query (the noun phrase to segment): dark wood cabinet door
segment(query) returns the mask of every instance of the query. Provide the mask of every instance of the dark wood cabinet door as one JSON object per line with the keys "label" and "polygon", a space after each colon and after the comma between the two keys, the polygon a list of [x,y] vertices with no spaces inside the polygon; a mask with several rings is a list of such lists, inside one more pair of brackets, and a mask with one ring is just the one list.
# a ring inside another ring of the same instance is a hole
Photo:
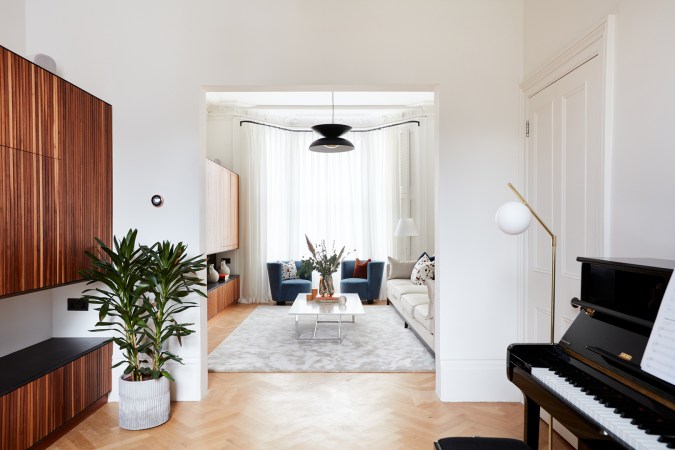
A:
{"label": "dark wood cabinet door", "polygon": [[35,117],[35,104],[33,95],[35,78],[35,72],[30,62],[7,50],[0,48],[0,70],[2,74],[0,80],[0,122],[1,126],[0,133],[0,145],[19,150],[34,152],[35,148],[32,142]]}
{"label": "dark wood cabinet door", "polygon": [[4,249],[0,254],[0,296],[58,284],[61,277],[57,260],[60,245],[59,230],[61,219],[61,210],[57,193],[57,182],[60,170],[60,161],[35,154],[0,146],[0,217],[2,224],[0,228],[0,241]]}
{"label": "dark wood cabinet door", "polygon": [[25,59],[5,49],[0,48],[0,145],[14,149],[59,159],[57,144],[58,130],[58,119],[59,85],[65,85],[58,77]]}
{"label": "dark wood cabinet door", "polygon": [[81,280],[79,271],[89,265],[83,251],[94,249],[96,236],[110,245],[112,236],[112,106],[0,46],[0,247],[0,296],[6,296]]}
{"label": "dark wood cabinet door", "polygon": [[61,263],[64,269],[65,280],[71,281],[81,279],[78,271],[90,265],[83,250],[93,250],[95,246],[94,238],[99,238],[109,244],[112,233],[112,107],[73,85],[67,84],[62,102],[59,107],[61,111],[59,128],[61,129],[59,146],[64,162],[63,167],[62,198],[66,214],[63,235],[64,243]]}

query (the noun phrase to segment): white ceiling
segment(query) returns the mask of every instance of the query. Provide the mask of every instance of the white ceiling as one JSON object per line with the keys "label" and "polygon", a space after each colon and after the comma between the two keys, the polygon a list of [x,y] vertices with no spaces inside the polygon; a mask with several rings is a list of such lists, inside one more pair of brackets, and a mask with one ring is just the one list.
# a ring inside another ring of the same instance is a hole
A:
{"label": "white ceiling", "polygon": [[[249,109],[257,114],[277,116],[290,120],[303,122],[320,119],[331,120],[331,91],[301,92],[277,91],[279,92],[206,92],[207,105],[223,105]],[[351,120],[362,121],[371,121],[378,118],[400,114],[424,106],[433,105],[434,99],[434,92],[401,92],[335,92],[335,122]]]}

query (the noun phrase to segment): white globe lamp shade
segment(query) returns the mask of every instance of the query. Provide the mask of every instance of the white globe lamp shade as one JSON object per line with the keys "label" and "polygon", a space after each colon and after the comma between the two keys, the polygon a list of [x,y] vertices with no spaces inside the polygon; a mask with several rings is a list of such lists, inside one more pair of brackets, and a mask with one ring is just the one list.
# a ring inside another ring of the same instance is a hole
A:
{"label": "white globe lamp shade", "polygon": [[514,201],[510,201],[501,206],[496,213],[495,219],[498,227],[502,232],[512,235],[522,234],[530,225],[532,216],[529,210],[522,202]]}

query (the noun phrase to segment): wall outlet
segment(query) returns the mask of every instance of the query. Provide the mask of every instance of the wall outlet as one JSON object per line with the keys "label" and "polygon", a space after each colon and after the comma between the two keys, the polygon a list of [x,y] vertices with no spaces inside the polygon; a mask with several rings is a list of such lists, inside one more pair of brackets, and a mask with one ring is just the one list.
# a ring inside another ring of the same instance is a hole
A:
{"label": "wall outlet", "polygon": [[89,305],[88,300],[80,298],[67,298],[67,311],[88,311],[88,307]]}

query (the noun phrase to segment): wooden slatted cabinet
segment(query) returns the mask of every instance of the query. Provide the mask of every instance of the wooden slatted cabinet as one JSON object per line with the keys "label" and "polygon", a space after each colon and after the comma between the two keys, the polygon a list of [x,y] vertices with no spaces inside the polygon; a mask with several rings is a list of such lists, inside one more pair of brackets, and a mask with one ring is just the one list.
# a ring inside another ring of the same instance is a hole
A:
{"label": "wooden slatted cabinet", "polygon": [[56,286],[81,280],[79,270],[90,265],[83,252],[94,248],[96,236],[110,245],[112,236],[112,106],[5,48],[0,47],[0,243],[5,248],[0,254],[0,297]]}
{"label": "wooden slatted cabinet", "polygon": [[0,374],[0,448],[4,450],[35,448],[44,448],[93,411],[105,403],[112,386],[112,344],[108,339],[90,338],[53,338],[1,358],[0,365],[5,369]]}
{"label": "wooden slatted cabinet", "polygon": [[214,162],[207,159],[206,164],[206,215],[205,219],[206,225],[206,253],[210,254],[237,249],[239,248],[239,232],[238,228],[239,210],[239,202],[238,198],[239,188],[239,176]]}
{"label": "wooden slatted cabinet", "polygon": [[210,319],[238,300],[240,296],[240,279],[239,275],[231,275],[228,280],[216,283],[208,283],[207,286],[208,293],[207,298],[207,319]]}

